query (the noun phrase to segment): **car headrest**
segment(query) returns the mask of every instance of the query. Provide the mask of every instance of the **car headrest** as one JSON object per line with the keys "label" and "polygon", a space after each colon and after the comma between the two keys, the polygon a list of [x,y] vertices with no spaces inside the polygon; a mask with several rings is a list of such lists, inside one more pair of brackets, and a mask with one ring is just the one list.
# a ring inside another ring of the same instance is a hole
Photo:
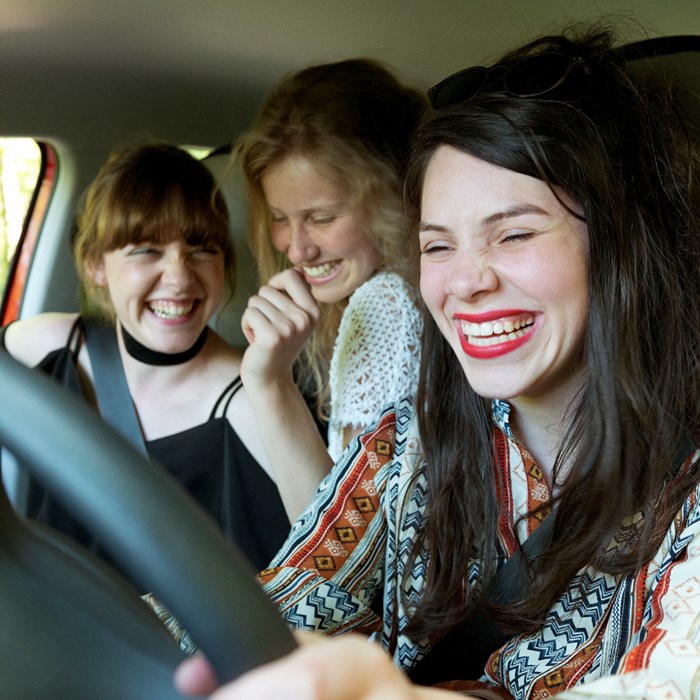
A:
{"label": "car headrest", "polygon": [[669,77],[676,87],[678,101],[693,126],[696,138],[700,139],[700,36],[690,35],[677,35],[652,38],[631,43],[621,47],[620,51],[631,67],[660,73]]}
{"label": "car headrest", "polygon": [[243,177],[240,168],[232,165],[229,145],[216,149],[203,158],[203,162],[212,173],[223,195],[229,210],[231,236],[234,244],[236,259],[235,288],[233,297],[212,320],[212,327],[230,343],[241,350],[246,347],[247,342],[241,330],[241,318],[246,306],[248,298],[259,289],[259,280],[256,264],[247,241],[246,203]]}

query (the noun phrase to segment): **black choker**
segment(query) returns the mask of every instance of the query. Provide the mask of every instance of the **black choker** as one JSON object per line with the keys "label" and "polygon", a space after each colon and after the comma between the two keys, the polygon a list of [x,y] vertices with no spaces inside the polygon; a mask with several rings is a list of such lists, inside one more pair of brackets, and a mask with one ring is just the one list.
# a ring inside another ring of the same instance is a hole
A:
{"label": "black choker", "polygon": [[125,347],[129,355],[138,361],[148,365],[161,366],[169,366],[181,364],[190,360],[198,354],[206,342],[209,327],[205,327],[195,343],[188,349],[182,352],[176,353],[164,353],[152,350],[143,345],[134,338],[125,330],[123,326],[120,326]]}

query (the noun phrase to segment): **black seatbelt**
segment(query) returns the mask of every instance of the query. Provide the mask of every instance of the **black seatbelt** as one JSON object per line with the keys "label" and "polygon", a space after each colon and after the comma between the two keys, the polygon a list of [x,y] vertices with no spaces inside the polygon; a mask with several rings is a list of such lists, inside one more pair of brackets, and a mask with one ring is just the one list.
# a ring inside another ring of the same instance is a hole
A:
{"label": "black seatbelt", "polygon": [[118,346],[115,327],[86,319],[84,325],[86,336],[86,343],[93,372],[93,381],[101,414],[106,421],[144,455],[148,456],[137,414],[128,387]]}
{"label": "black seatbelt", "polygon": [[[503,632],[496,621],[490,616],[482,602],[477,604],[474,614],[465,622],[451,630],[433,646],[430,651],[408,674],[414,682],[424,685],[434,685],[442,681],[459,679],[464,680],[477,679],[482,676],[486,662],[492,653],[514,635]],[[482,596],[486,603],[503,607],[526,598],[531,581],[531,570],[526,561],[532,562],[545,551],[551,542],[554,517],[552,512],[497,572]],[[698,447],[686,437],[681,443],[674,464],[674,476]]]}
{"label": "black seatbelt", "polygon": [[[413,682],[423,685],[434,685],[442,681],[460,679],[464,680],[477,679],[483,675],[485,664],[491,654],[514,635],[503,631],[495,619],[487,612],[484,602],[479,602],[472,616],[467,621],[451,630],[433,646],[430,652],[408,673]],[[554,514],[550,514],[523,544],[498,570],[484,593],[483,600],[489,604],[506,606],[524,598],[530,585],[531,575],[527,562],[531,562],[547,548],[551,542]]]}

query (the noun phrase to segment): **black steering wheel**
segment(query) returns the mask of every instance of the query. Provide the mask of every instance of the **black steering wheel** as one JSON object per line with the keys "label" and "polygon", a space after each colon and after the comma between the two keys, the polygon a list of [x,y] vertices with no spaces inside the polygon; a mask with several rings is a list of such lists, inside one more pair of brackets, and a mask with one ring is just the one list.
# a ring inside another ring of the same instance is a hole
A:
{"label": "black steering wheel", "polygon": [[[97,535],[111,554],[144,588],[153,592],[181,622],[211,662],[221,680],[226,681],[259,664],[278,658],[295,648],[294,637],[253,578],[253,573],[206,515],[165,471],[147,461],[100,419],[82,401],[39,372],[25,367],[0,351],[0,444],[9,449]],[[0,684],[3,699],[150,699],[181,698],[171,685],[174,669],[184,656],[132,586],[107,566],[56,533],[16,516],[0,483]]]}

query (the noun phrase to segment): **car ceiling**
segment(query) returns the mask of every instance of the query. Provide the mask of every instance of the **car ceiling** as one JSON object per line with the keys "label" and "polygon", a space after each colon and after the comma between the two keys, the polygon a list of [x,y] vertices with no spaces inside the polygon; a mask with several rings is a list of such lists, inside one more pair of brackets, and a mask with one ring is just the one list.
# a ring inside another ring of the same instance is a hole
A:
{"label": "car ceiling", "polygon": [[224,143],[249,123],[263,94],[281,75],[310,63],[369,55],[387,62],[405,79],[423,89],[455,70],[485,60],[518,43],[576,21],[607,16],[623,28],[623,37],[630,40],[661,34],[700,34],[700,8],[695,0],[274,0],[0,0],[0,90],[13,107],[0,117],[0,129],[6,133],[29,130],[85,144],[111,142],[139,130],[177,141]]}

